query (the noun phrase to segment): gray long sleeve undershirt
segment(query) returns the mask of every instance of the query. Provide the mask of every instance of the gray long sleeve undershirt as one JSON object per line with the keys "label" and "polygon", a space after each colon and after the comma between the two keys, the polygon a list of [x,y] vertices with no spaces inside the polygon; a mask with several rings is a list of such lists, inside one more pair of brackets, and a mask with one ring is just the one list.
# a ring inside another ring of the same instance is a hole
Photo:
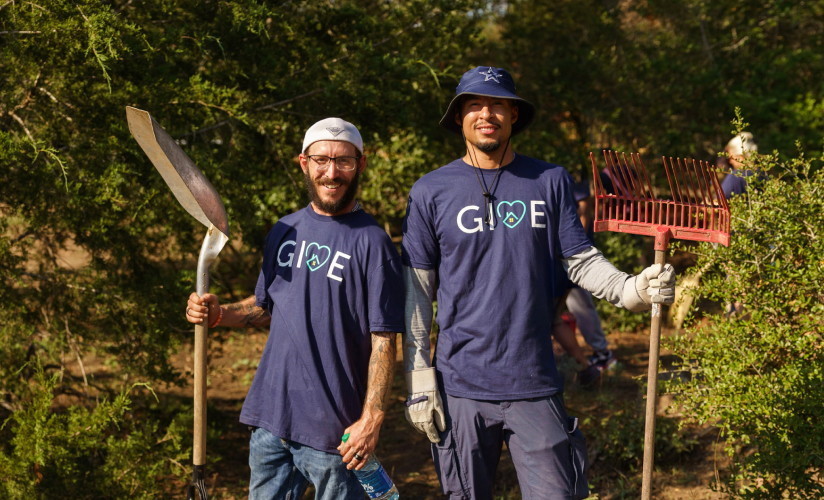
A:
{"label": "gray long sleeve undershirt", "polygon": [[619,307],[624,307],[622,299],[624,284],[632,276],[615,268],[596,247],[589,247],[588,249],[563,260],[563,265],[567,272],[569,279],[578,286],[591,292],[595,297],[603,299]]}
{"label": "gray long sleeve undershirt", "polygon": [[[404,266],[404,278],[406,291],[405,320],[406,332],[403,336],[404,370],[409,371],[431,367],[430,331],[433,315],[433,302],[437,285],[437,274],[435,270],[420,269]],[[622,294],[625,282],[632,276],[617,269],[593,246],[565,260],[563,264],[571,281],[589,291],[596,297],[601,298],[617,306],[622,307]]]}

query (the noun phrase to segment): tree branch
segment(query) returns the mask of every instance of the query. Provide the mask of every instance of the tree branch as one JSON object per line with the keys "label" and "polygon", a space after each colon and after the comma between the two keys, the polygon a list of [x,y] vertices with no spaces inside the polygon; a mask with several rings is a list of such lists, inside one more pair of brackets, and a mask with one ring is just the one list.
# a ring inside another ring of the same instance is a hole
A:
{"label": "tree branch", "polygon": [[36,142],[33,136],[27,127],[24,121],[12,111],[9,111],[7,114],[13,118],[21,126],[32,143]]}
{"label": "tree branch", "polygon": [[85,391],[87,394],[89,386],[85,368],[81,354],[78,346],[69,328],[68,319],[64,318],[64,322],[67,339],[71,347],[74,352],[80,368],[84,383]]}
{"label": "tree branch", "polygon": [[[318,93],[322,91],[322,89],[314,89],[314,90],[286,99],[270,104],[265,105],[254,109],[253,112],[264,111],[262,110],[272,109]],[[199,129],[185,135],[188,136],[196,136],[221,127],[228,124],[231,119],[226,119],[206,127]],[[211,107],[222,109],[216,106],[211,106],[198,101],[198,103]]]}

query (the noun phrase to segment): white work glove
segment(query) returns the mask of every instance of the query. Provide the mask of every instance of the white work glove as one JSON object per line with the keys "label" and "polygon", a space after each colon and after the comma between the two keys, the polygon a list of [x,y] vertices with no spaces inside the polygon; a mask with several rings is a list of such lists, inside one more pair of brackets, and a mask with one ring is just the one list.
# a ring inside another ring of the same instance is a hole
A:
{"label": "white work glove", "polygon": [[669,264],[663,265],[655,264],[644,269],[641,273],[626,280],[622,293],[622,303],[625,308],[634,312],[648,311],[653,303],[672,304],[675,296],[675,273],[673,267]]}
{"label": "white work glove", "polygon": [[446,429],[446,420],[442,402],[437,385],[435,367],[430,367],[406,372],[405,376],[409,395],[406,404],[405,414],[409,423],[420,432],[425,433],[432,444],[440,441],[438,432]]}

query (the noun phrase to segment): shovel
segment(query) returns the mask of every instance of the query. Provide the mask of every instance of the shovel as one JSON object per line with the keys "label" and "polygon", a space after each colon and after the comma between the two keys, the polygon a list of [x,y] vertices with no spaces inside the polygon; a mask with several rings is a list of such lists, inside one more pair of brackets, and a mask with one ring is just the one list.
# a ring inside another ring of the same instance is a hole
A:
{"label": "shovel", "polygon": [[[651,182],[639,154],[630,153],[628,162],[626,155],[604,150],[606,165],[604,172],[614,186],[612,192],[607,192],[598,171],[594,154],[590,153],[595,187],[595,231],[614,231],[654,237],[655,263],[664,266],[670,238],[717,243],[729,246],[730,211],[715,171],[707,162],[690,159],[677,159],[662,157],[671,195],[669,199],[656,199]],[[641,500],[649,500],[651,496],[651,482],[654,459],[654,436],[657,400],[657,389],[661,319],[661,304],[653,303],[651,319],[642,485]]]}
{"label": "shovel", "polygon": [[[146,111],[126,106],[126,114],[130,131],[145,153],[161,175],[178,201],[188,213],[208,228],[200,252],[197,267],[196,293],[202,295],[208,292],[210,282],[209,269],[219,253],[229,239],[228,221],[224,206],[216,190],[194,163],[167,132]],[[188,499],[194,500],[196,491],[202,500],[208,499],[205,484],[206,419],[206,348],[208,323],[195,325],[194,344],[194,412],[193,465],[192,483],[188,488]]]}

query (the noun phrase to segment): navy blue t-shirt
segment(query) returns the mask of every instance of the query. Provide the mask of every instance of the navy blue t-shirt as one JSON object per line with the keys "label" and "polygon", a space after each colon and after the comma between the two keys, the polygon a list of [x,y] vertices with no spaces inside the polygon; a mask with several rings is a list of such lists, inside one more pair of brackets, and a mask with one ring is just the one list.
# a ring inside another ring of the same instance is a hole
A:
{"label": "navy blue t-shirt", "polygon": [[[592,246],[578,218],[571,177],[562,167],[516,154],[514,161],[502,169],[496,181],[496,170],[478,170],[459,159],[424,176],[412,187],[405,221],[402,258],[405,265],[415,268],[436,270],[438,275],[437,318],[440,330],[436,348],[436,365],[449,395],[476,399],[509,400],[551,395],[562,389],[562,384],[556,368],[550,338],[555,303],[565,289],[565,276],[559,262]],[[477,175],[482,175],[493,196],[487,211]],[[482,220],[491,213],[494,219],[491,227]]]}
{"label": "navy blue t-shirt", "polygon": [[265,428],[273,434],[326,452],[335,453],[344,429],[360,418],[367,385],[368,364],[371,352],[371,332],[403,332],[404,294],[400,258],[389,237],[370,215],[361,210],[335,217],[319,215],[309,206],[281,219],[267,235],[263,263],[256,290],[256,304],[270,312],[271,320],[269,337],[253,382],[244,403],[240,419],[245,424]]}
{"label": "navy blue t-shirt", "polygon": [[751,170],[744,170],[744,171],[733,169],[723,180],[721,184],[722,191],[728,200],[733,194],[738,195],[746,193],[748,183],[747,178],[752,176],[755,173]]}

